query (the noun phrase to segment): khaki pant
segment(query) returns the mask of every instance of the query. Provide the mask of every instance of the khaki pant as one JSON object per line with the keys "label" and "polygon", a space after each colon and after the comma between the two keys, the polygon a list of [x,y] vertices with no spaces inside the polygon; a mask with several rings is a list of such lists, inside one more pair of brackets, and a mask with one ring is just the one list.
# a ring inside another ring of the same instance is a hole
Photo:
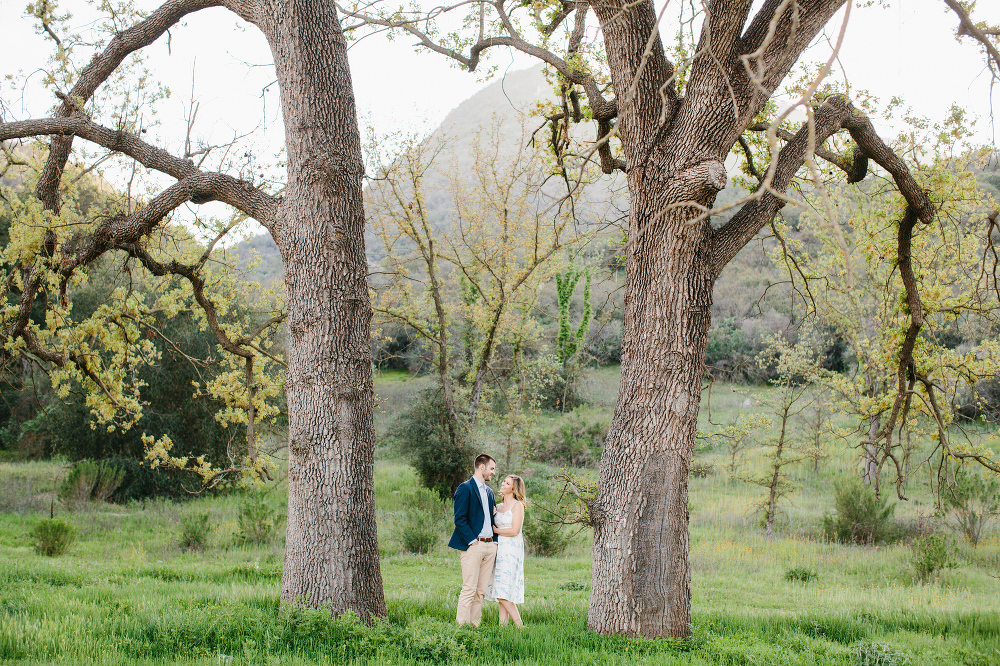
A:
{"label": "khaki pant", "polygon": [[497,549],[496,541],[490,543],[477,541],[471,545],[466,551],[460,551],[460,559],[463,583],[458,603],[456,620],[458,624],[471,624],[476,627],[480,626],[483,599],[487,588],[492,578]]}

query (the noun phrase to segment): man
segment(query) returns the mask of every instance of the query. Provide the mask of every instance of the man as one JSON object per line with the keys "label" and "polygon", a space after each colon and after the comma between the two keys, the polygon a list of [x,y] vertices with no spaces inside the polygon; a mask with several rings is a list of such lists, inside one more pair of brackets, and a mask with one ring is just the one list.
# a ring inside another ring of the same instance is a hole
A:
{"label": "man", "polygon": [[475,472],[472,478],[459,486],[454,495],[454,517],[455,529],[448,546],[460,551],[460,559],[463,583],[458,603],[456,620],[459,625],[470,624],[476,627],[480,624],[483,598],[493,572],[497,549],[493,531],[493,515],[495,503],[493,492],[486,484],[495,474],[496,460],[486,454],[480,454],[474,461]]}

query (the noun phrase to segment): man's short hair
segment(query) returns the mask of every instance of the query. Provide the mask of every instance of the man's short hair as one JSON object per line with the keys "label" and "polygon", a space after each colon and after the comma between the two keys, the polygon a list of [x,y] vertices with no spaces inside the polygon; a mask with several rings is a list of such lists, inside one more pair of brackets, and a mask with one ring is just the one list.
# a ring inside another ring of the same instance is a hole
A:
{"label": "man's short hair", "polygon": [[483,453],[478,455],[475,459],[474,465],[474,469],[478,469],[479,465],[486,465],[490,461],[496,462],[494,458],[487,454]]}

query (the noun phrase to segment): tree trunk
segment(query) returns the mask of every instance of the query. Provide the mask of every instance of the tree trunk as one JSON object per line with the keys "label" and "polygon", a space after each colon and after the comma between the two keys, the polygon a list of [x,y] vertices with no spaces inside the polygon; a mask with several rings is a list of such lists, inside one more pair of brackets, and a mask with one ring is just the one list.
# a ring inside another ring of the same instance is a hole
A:
{"label": "tree trunk", "polygon": [[694,446],[714,276],[710,267],[707,221],[689,224],[697,212],[685,206],[663,213],[671,203],[692,199],[685,193],[664,190],[662,182],[629,182],[632,195],[630,248],[628,252],[620,395],[601,461],[599,493],[591,509],[594,520],[593,575],[588,624],[594,631],[654,637],[687,635],[691,624],[688,517],[688,474]]}
{"label": "tree trunk", "polygon": [[[780,473],[782,465],[781,459],[787,430],[787,426],[790,405],[786,402],[783,406],[781,426],[779,437],[776,447],[772,471],[772,476],[770,481],[766,525],[766,537],[769,541],[773,539],[773,527],[776,511],[777,492],[780,479]],[[784,400],[788,401],[787,394],[790,388],[786,383]]]}
{"label": "tree trunk", "polygon": [[881,427],[879,415],[871,418],[868,439],[864,446],[864,461],[863,482],[867,485],[877,484],[878,464],[877,457],[878,449],[874,441]]}
{"label": "tree trunk", "polygon": [[365,620],[386,614],[377,547],[373,480],[374,440],[370,325],[371,315],[363,234],[362,182],[363,166],[346,45],[332,1],[296,0],[281,3],[265,2],[259,22],[272,48],[281,94],[288,160],[288,186],[278,214],[275,238],[284,262],[289,310],[288,366],[286,384],[289,419],[289,495],[285,560],[281,597],[283,602],[327,605],[334,614],[352,610]]}
{"label": "tree trunk", "polygon": [[[793,65],[798,55],[845,0],[797,4],[794,11],[777,2],[767,3],[748,25],[746,19],[752,3],[710,3],[698,49],[713,56],[694,59],[682,98],[674,86],[675,72],[657,35],[657,18],[653,2],[605,2],[591,4],[602,28],[608,67],[615,91],[616,126],[612,129],[606,115],[603,133],[615,133],[621,145],[630,199],[620,397],[601,461],[598,493],[590,508],[594,524],[593,575],[588,626],[600,633],[633,634],[646,637],[685,636],[691,631],[688,514],[688,474],[695,441],[713,284],[723,266],[771,219],[781,204],[769,195],[748,203],[717,232],[700,213],[710,209],[728,177],[723,163],[734,144]],[[808,135],[801,132],[780,153],[771,186],[783,191],[802,162]],[[766,75],[753,77],[741,57],[759,48],[767,53]],[[823,140],[842,123],[833,104],[823,112],[833,118],[816,133]],[[608,111],[593,94],[595,118]],[[763,48],[771,34],[782,49]],[[602,166],[610,171],[616,162],[602,155]]]}

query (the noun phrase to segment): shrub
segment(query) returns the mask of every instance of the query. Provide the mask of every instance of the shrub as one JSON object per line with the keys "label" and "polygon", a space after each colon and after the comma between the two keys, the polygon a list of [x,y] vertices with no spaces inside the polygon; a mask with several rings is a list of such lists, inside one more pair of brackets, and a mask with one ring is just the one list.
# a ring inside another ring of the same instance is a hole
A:
{"label": "shrub", "polygon": [[[92,415],[84,392],[71,392],[65,399],[55,400],[36,418],[33,428],[46,442],[46,449],[66,455],[72,460],[101,460],[120,456],[141,461],[146,451],[141,438],[143,432],[170,436],[177,452],[195,456],[203,455],[212,460],[224,460],[232,438],[238,434],[240,426],[233,423],[222,425],[215,417],[220,405],[207,393],[192,391],[192,382],[209,382],[222,370],[218,363],[198,364],[177,350],[184,349],[196,357],[212,358],[217,342],[211,330],[203,330],[196,317],[190,313],[180,312],[176,316],[160,320],[157,328],[179,348],[174,348],[158,335],[152,342],[161,351],[156,364],[138,364],[132,370],[143,383],[141,398],[145,408],[137,423],[129,429],[116,428],[113,432],[91,427]],[[105,294],[91,293],[86,304],[76,296],[87,296],[81,293],[74,297],[74,315],[86,316],[108,298],[115,286],[115,277],[108,275]],[[238,295],[233,293],[230,312],[247,312]],[[285,406],[278,400],[275,406],[282,410]]]}
{"label": "shrub", "polygon": [[953,488],[945,490],[945,503],[949,512],[956,519],[959,529],[975,549],[985,531],[987,525],[996,515],[1000,509],[1000,486],[995,479],[984,480],[982,476],[962,469],[956,476],[956,482]]}
{"label": "shrub", "polygon": [[82,460],[74,465],[72,469],[63,482],[58,492],[59,499],[69,508],[82,507],[92,501],[105,502],[123,482],[125,475],[124,470],[107,461],[94,462],[87,460]]}
{"label": "shrub", "polygon": [[282,519],[276,510],[269,505],[261,493],[251,493],[239,504],[238,515],[238,524],[239,530],[235,537],[236,543],[242,545],[250,544],[255,545],[269,543],[274,536]]}
{"label": "shrub", "polygon": [[124,470],[106,461],[102,461],[97,464],[98,468],[98,475],[93,487],[91,497],[94,501],[101,502],[106,502],[108,499],[123,482],[125,474]]}
{"label": "shrub", "polygon": [[212,526],[209,520],[209,512],[203,513],[189,513],[182,516],[181,521],[181,529],[180,548],[187,550],[203,550],[206,545],[209,533],[211,532]]}
{"label": "shrub", "polygon": [[787,570],[785,574],[785,580],[792,582],[808,583],[818,579],[817,573],[812,569],[802,566],[804,567],[794,567]]}
{"label": "shrub", "polygon": [[467,655],[464,645],[458,642],[457,635],[460,630],[454,623],[426,617],[417,617],[410,621],[400,637],[405,654],[417,663],[444,664],[466,659]]}
{"label": "shrub", "polygon": [[450,498],[458,485],[470,477],[475,453],[469,440],[469,431],[463,421],[452,424],[441,388],[432,388],[419,392],[412,400],[409,407],[399,415],[389,435],[400,451],[412,464],[424,486],[438,492],[441,498]]}
{"label": "shrub", "polygon": [[531,512],[526,512],[522,528],[526,550],[531,554],[549,557],[561,555],[568,547],[571,537],[563,532],[561,524],[542,521],[533,517]]}
{"label": "shrub", "polygon": [[413,553],[424,554],[430,552],[438,543],[444,531],[443,524],[443,519],[445,512],[445,505],[436,492],[425,488],[418,488],[412,492],[405,495],[403,501],[407,509],[402,515],[402,528],[400,532],[402,550]]}
{"label": "shrub", "polygon": [[909,657],[904,652],[896,650],[887,644],[881,644],[874,641],[862,641],[855,647],[855,653],[857,666],[904,666],[910,663]]}
{"label": "shrub", "polygon": [[888,497],[876,497],[873,489],[856,477],[849,477],[835,483],[835,505],[836,515],[824,515],[824,532],[829,540],[844,543],[871,544],[888,541],[894,536],[894,525],[892,519],[896,505],[888,503]]}
{"label": "shrub", "polygon": [[701,462],[702,463],[694,463],[691,468],[691,476],[698,478],[706,478],[714,473],[713,464]]}
{"label": "shrub", "polygon": [[33,529],[31,534],[35,541],[35,551],[48,556],[57,556],[66,552],[75,540],[76,534],[75,528],[64,519],[44,519],[38,522]]}
{"label": "shrub", "polygon": [[556,465],[565,465],[577,467],[596,467],[601,455],[604,443],[608,433],[609,424],[599,415],[589,414],[588,410],[577,408],[562,418],[554,429],[538,433],[530,448],[532,459]]}
{"label": "shrub", "polygon": [[97,477],[97,465],[90,460],[83,460],[74,465],[70,472],[63,481],[58,492],[58,498],[66,507],[71,509],[85,504],[89,501],[90,495]]}
{"label": "shrub", "polygon": [[412,553],[425,554],[431,551],[437,544],[441,536],[440,531],[440,517],[417,510],[411,510],[404,513],[403,526],[401,534],[401,543],[404,550]]}
{"label": "shrub", "polygon": [[[105,461],[125,471],[121,485],[109,496],[108,501],[121,504],[133,501],[161,498],[182,501],[192,498],[201,487],[196,477],[178,470],[162,466],[154,470],[139,460],[123,457],[114,457]],[[203,493],[216,493],[218,488],[204,491]]]}
{"label": "shrub", "polygon": [[951,556],[946,539],[939,535],[929,535],[915,538],[911,547],[912,552],[911,559],[917,578],[921,583],[926,582],[938,572],[945,568],[955,567],[955,562]]}

